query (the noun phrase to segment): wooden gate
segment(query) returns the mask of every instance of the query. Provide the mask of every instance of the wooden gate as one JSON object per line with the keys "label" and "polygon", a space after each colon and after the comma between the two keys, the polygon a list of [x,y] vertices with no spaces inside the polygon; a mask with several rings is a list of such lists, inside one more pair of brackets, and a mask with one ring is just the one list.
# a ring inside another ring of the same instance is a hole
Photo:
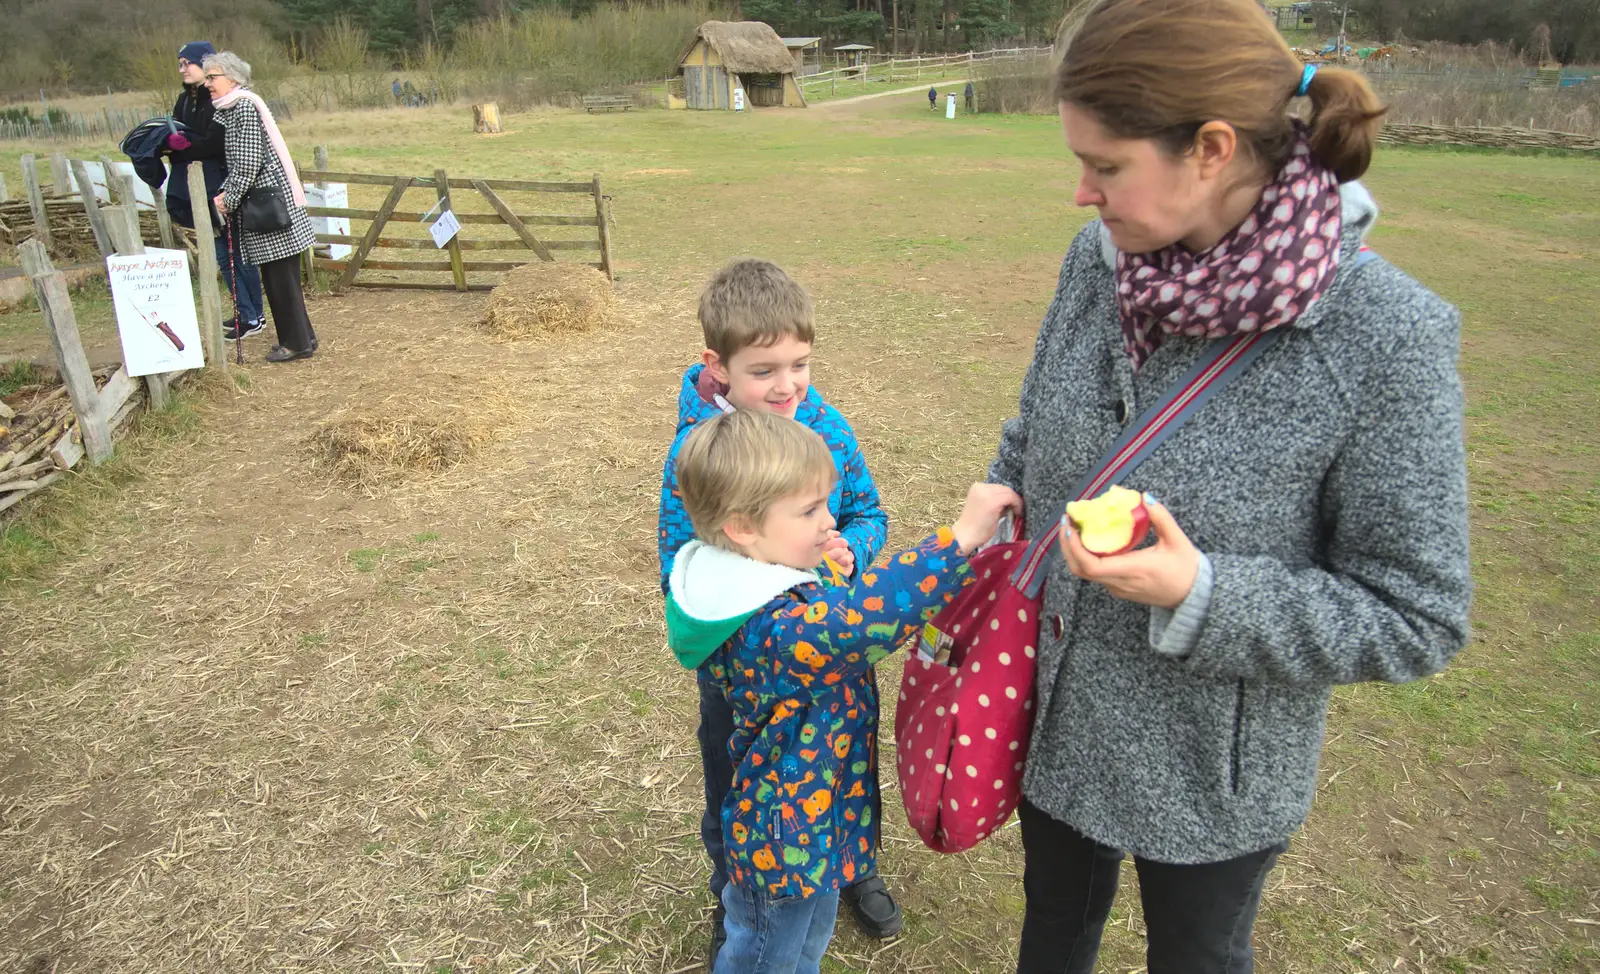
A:
{"label": "wooden gate", "polygon": [[[608,223],[609,203],[597,174],[590,182],[558,182],[450,177],[441,169],[430,176],[399,176],[300,168],[302,182],[348,184],[354,197],[357,187],[388,187],[376,210],[358,207],[306,207],[309,216],[344,218],[369,224],[362,235],[317,233],[318,245],[345,244],[355,249],[341,260],[314,259],[314,266],[342,273],[334,288],[366,287],[467,291],[492,289],[496,281],[469,281],[468,274],[507,271],[535,260],[555,261],[557,252],[597,252],[598,260],[589,263],[613,279]],[[551,213],[516,213],[503,194],[537,194],[536,200],[572,200],[581,212]],[[444,211],[453,212],[462,229],[441,249],[423,230]],[[401,259],[374,256],[375,251],[391,249],[441,252],[445,258]],[[400,205],[408,189],[431,190],[427,207],[402,211]],[[488,205],[486,212],[458,209],[455,197],[469,188]],[[448,273],[449,281],[394,279],[395,274],[427,274]],[[468,237],[485,225],[510,230]],[[371,272],[391,272],[386,279],[375,278]],[[492,259],[475,259],[478,253],[487,251]]]}

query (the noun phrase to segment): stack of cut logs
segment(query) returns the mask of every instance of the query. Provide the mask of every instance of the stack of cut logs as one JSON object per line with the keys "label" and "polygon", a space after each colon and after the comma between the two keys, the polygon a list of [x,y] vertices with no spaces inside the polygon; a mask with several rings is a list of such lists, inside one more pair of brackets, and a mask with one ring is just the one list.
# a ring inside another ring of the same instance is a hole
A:
{"label": "stack of cut logs", "polygon": [[[84,453],[76,417],[64,386],[24,386],[0,402],[0,511],[7,510],[32,493],[47,486],[82,459]],[[144,396],[142,383],[130,381],[124,374],[118,383],[131,393],[112,418],[111,427],[114,432],[127,423]],[[107,386],[120,366],[109,366],[93,372],[98,388]]]}

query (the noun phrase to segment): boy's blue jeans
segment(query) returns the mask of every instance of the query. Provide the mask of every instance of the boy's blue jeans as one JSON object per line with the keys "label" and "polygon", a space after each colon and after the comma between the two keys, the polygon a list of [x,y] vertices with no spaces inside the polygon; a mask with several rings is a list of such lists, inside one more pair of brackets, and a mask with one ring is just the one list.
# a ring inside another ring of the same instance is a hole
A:
{"label": "boy's blue jeans", "polygon": [[233,291],[237,291],[237,315],[241,322],[252,322],[263,318],[262,306],[263,302],[262,282],[256,265],[245,262],[236,236],[231,262],[227,236],[225,230],[213,237],[218,266],[222,272],[224,285],[228,290],[223,299],[225,303],[232,299]]}
{"label": "boy's blue jeans", "polygon": [[774,900],[729,882],[722,891],[722,901],[726,911],[727,940],[717,957],[713,974],[819,974],[821,961],[831,940],[839,904],[839,892],[819,893],[809,897],[790,896]]}

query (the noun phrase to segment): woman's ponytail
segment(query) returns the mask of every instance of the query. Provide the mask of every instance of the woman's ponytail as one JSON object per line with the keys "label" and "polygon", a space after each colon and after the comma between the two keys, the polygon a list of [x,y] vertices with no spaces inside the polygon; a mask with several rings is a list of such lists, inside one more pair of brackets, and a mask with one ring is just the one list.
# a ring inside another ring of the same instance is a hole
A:
{"label": "woman's ponytail", "polygon": [[1385,109],[1365,76],[1357,71],[1323,66],[1317,70],[1306,90],[1312,106],[1310,121],[1310,148],[1316,159],[1334,173],[1342,184],[1359,179],[1369,167]]}

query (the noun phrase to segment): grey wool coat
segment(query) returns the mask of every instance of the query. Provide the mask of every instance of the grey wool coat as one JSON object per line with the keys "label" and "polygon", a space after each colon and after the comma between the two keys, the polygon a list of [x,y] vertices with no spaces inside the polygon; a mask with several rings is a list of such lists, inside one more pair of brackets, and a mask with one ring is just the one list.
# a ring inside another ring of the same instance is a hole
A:
{"label": "grey wool coat", "polygon": [[[1457,371],[1459,316],[1453,308],[1388,262],[1352,260],[1377,211],[1364,189],[1345,186],[1342,262],[1334,284],[1249,371],[1207,404],[1122,483],[1157,496],[1209,561],[1210,600],[1182,654],[1156,651],[1151,610],[1075,578],[1056,557],[1045,585],[1035,724],[1022,790],[1033,805],[1098,842],[1156,861],[1183,864],[1223,861],[1285,841],[1304,821],[1313,797],[1331,689],[1346,682],[1415,680],[1440,670],[1466,643],[1470,589],[1462,390]],[[989,478],[1019,490],[1036,533],[1118,434],[1117,402],[1135,419],[1194,363],[1205,342],[1170,335],[1135,375],[1124,348],[1114,296],[1114,248],[1097,220],[1078,235],[1067,255],[1023,385],[1019,416],[1007,422]]]}
{"label": "grey wool coat", "polygon": [[[241,98],[228,108],[216,110],[215,117],[225,128],[225,152],[229,174],[222,187],[229,223],[235,235],[234,244],[248,263],[259,264],[297,256],[315,243],[315,231],[306,212],[294,199],[289,180],[273,148],[256,106],[249,99]],[[288,206],[292,225],[286,230],[265,233],[242,230],[234,220],[247,190],[266,185],[276,185]]]}

